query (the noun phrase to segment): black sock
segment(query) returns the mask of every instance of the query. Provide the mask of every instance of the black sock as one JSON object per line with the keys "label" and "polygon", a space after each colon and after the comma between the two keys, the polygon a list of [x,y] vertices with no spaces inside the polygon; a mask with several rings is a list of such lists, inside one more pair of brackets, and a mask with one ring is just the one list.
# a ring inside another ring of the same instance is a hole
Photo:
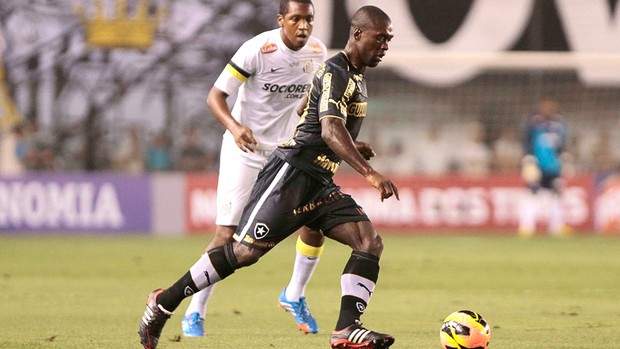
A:
{"label": "black sock", "polygon": [[168,311],[173,312],[186,297],[195,293],[198,289],[195,284],[193,280],[189,271],[185,274],[176,282],[170,287],[158,295],[156,300],[158,304]]}
{"label": "black sock", "polygon": [[[185,298],[192,295],[200,290],[197,286],[192,277],[189,271],[170,287],[157,296],[157,303],[167,310],[173,312],[183,300]],[[238,266],[237,260],[233,252],[232,244],[230,243],[223,246],[212,249],[208,253],[209,260],[217,274],[213,278],[209,279],[209,283],[202,286],[203,288],[221,280],[234,273]]]}
{"label": "black sock", "polygon": [[233,247],[232,243],[228,243],[223,246],[208,251],[209,257],[213,266],[220,278],[220,280],[225,278],[233,274],[238,267],[238,263],[233,251]]}
{"label": "black sock", "polygon": [[375,285],[378,279],[379,267],[379,258],[370,254],[358,251],[353,251],[349,260],[345,266],[341,280],[341,284],[343,289],[343,295],[341,299],[341,305],[339,317],[336,326],[336,330],[340,330],[356,322],[364,312],[368,304],[368,302],[374,290]]}

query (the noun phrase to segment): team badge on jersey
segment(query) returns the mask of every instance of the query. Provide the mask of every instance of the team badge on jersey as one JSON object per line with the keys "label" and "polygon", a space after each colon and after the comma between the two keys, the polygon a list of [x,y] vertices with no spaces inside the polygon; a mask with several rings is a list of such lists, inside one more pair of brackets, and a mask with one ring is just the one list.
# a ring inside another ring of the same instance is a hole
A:
{"label": "team badge on jersey", "polygon": [[304,64],[304,65],[303,69],[304,73],[312,73],[314,70],[314,65],[312,60],[306,60]]}
{"label": "team badge on jersey", "polygon": [[269,44],[265,44],[265,45],[261,47],[260,52],[264,54],[272,53],[273,52],[277,51],[278,48],[276,44],[270,43]]}
{"label": "team badge on jersey", "polygon": [[255,226],[254,231],[254,235],[256,238],[257,239],[261,239],[265,237],[269,232],[269,228],[266,224],[262,223],[257,223]]}

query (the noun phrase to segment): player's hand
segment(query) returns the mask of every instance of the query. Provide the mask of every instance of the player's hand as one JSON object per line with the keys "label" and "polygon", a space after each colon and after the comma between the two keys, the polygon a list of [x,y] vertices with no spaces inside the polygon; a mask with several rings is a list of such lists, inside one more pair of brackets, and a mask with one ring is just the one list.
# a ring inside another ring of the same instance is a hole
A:
{"label": "player's hand", "polygon": [[398,190],[394,183],[388,178],[378,172],[374,171],[365,177],[368,182],[373,186],[378,189],[380,193],[380,197],[381,201],[390,197],[394,195],[398,201],[399,199],[399,195]]}
{"label": "player's hand", "polygon": [[376,154],[370,145],[370,144],[363,142],[359,141],[355,141],[355,145],[360,154],[367,160],[369,160],[373,157],[377,155]]}
{"label": "player's hand", "polygon": [[535,157],[530,154],[523,156],[521,163],[521,176],[524,181],[529,184],[533,184],[537,183],[541,180],[542,174],[538,165],[538,162]]}
{"label": "player's hand", "polygon": [[233,135],[235,142],[240,149],[244,152],[254,152],[256,147],[258,143],[253,136],[252,130],[242,125],[238,125],[240,126],[230,131]]}

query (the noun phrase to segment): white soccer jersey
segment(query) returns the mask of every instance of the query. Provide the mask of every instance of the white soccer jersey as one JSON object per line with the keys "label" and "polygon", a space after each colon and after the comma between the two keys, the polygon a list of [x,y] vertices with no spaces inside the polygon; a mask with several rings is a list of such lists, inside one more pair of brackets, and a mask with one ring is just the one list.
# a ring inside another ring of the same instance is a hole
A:
{"label": "white soccer jersey", "polygon": [[239,92],[231,113],[238,122],[251,129],[255,138],[259,144],[258,149],[271,151],[290,138],[299,119],[296,110],[301,100],[309,91],[313,75],[326,58],[327,50],[322,42],[311,36],[305,46],[296,52],[290,49],[282,42],[280,28],[264,32],[245,42],[238,50],[215,82],[215,87],[230,95]]}

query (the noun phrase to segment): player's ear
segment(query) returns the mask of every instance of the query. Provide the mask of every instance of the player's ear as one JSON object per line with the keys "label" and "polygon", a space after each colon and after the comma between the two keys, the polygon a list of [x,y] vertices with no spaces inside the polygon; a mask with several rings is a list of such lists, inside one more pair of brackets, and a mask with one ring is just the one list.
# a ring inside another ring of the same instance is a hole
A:
{"label": "player's ear", "polygon": [[280,14],[278,14],[277,17],[277,22],[279,26],[280,27],[282,28],[284,24],[284,16]]}
{"label": "player's ear", "polygon": [[353,31],[354,38],[357,40],[360,40],[362,35],[362,29],[357,27],[355,27]]}

